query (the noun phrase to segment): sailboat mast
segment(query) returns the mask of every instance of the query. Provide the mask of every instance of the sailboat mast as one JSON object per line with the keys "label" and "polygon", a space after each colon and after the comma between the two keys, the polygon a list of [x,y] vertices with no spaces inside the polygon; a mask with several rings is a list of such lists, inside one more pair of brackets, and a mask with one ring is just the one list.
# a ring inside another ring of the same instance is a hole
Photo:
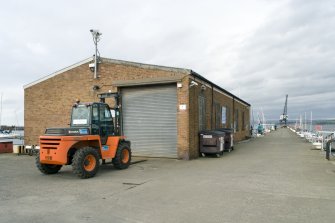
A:
{"label": "sailboat mast", "polygon": [[307,131],[307,127],[306,118],[307,120],[306,115],[306,111],[305,114],[305,121],[304,130]]}
{"label": "sailboat mast", "polygon": [[309,131],[312,132],[313,118],[313,114],[311,110],[311,124],[309,128]]}
{"label": "sailboat mast", "polygon": [[2,100],[3,94],[1,91],[1,95],[0,98],[1,96],[0,103],[0,130],[2,126]]}

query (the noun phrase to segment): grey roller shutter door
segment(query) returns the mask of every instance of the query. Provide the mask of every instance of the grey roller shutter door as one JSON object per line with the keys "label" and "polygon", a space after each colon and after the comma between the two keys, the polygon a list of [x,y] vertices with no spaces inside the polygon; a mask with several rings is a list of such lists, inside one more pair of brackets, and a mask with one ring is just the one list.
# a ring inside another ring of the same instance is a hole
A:
{"label": "grey roller shutter door", "polygon": [[123,128],[124,134],[131,142],[132,151],[134,156],[165,157],[177,158],[177,121],[176,117],[177,113],[177,99],[176,84],[173,85],[146,86],[140,87],[134,87],[122,88]]}

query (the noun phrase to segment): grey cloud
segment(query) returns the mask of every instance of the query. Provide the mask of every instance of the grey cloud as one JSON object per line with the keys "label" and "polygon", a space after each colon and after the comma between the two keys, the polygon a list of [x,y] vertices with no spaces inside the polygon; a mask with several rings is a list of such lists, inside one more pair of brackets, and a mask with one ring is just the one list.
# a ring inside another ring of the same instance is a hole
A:
{"label": "grey cloud", "polygon": [[[0,91],[14,99],[12,104],[6,100],[7,108],[23,108],[23,85],[93,55],[93,44],[89,29],[98,27],[103,34],[99,47],[101,55],[112,58],[193,69],[224,88],[240,96],[253,105],[256,110],[262,108],[267,116],[277,119],[282,111],[285,94],[289,94],[289,113],[294,115],[307,110],[322,108],[318,113],[325,117],[333,116],[334,105],[324,105],[326,101],[332,100],[334,79],[335,39],[335,9],[333,1],[293,0],[285,4],[278,1],[244,1],[240,0],[180,1],[167,0],[153,1],[120,0],[80,1],[49,1],[34,0],[30,1],[6,1],[0,9],[0,25],[3,29],[0,36],[0,49],[1,63],[5,65],[0,72]],[[236,31],[229,33],[224,31],[242,25],[247,26],[250,19],[259,14],[265,15],[263,11],[272,5],[279,8],[268,16],[258,29],[241,34]],[[22,111],[20,118],[22,124]]]}
{"label": "grey cloud", "polygon": [[[282,111],[284,104],[284,100],[285,94],[289,94],[289,113],[296,114],[305,111],[320,110],[320,107],[330,109],[327,111],[319,111],[320,119],[324,114],[327,117],[334,117],[335,104],[329,103],[332,99],[331,95],[335,95],[335,90],[333,84],[335,80],[334,69],[334,61],[335,53],[334,49],[335,39],[335,30],[330,27],[335,27],[334,1],[292,1],[289,4],[289,10],[284,13],[279,13],[279,17],[269,18],[266,23],[250,37],[240,51],[238,64],[233,72],[241,77],[240,84],[247,88],[243,93],[247,101],[254,105],[255,109],[262,107],[269,117],[276,119]],[[252,84],[252,88],[247,87]]]}

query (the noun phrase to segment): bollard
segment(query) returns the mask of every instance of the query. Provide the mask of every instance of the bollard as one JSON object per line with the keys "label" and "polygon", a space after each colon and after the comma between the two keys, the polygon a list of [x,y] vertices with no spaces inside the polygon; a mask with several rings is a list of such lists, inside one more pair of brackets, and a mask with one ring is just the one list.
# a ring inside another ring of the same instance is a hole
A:
{"label": "bollard", "polygon": [[330,159],[330,155],[332,148],[331,147],[331,143],[335,141],[335,139],[331,139],[333,140],[329,140],[326,144],[326,159],[329,160]]}
{"label": "bollard", "polygon": [[26,146],[22,145],[20,147],[20,154],[25,154],[25,147]]}
{"label": "bollard", "polygon": [[30,153],[32,150],[33,146],[32,145],[28,145],[24,147],[27,148],[25,150],[25,154],[31,155],[30,154]]}

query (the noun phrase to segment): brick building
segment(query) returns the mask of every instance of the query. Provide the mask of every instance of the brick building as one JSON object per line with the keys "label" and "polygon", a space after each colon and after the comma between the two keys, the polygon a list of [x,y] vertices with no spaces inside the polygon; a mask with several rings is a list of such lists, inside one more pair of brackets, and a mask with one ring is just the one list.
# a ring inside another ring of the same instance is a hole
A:
{"label": "brick building", "polygon": [[100,58],[98,69],[99,76],[95,79],[89,67],[92,62],[93,58],[89,58],[24,86],[25,114],[24,118],[25,134],[25,144],[32,145],[37,145],[39,136],[43,134],[46,127],[66,127],[70,121],[70,113],[73,104],[78,97],[82,101],[98,101],[97,94],[110,91],[121,91],[122,98],[123,132],[132,143],[133,155],[157,157],[170,157],[182,159],[191,159],[199,156],[199,143],[198,134],[200,130],[224,127],[231,127],[235,129],[234,140],[239,141],[250,136],[250,104],[230,93],[191,70],[130,62],[104,58]]}

